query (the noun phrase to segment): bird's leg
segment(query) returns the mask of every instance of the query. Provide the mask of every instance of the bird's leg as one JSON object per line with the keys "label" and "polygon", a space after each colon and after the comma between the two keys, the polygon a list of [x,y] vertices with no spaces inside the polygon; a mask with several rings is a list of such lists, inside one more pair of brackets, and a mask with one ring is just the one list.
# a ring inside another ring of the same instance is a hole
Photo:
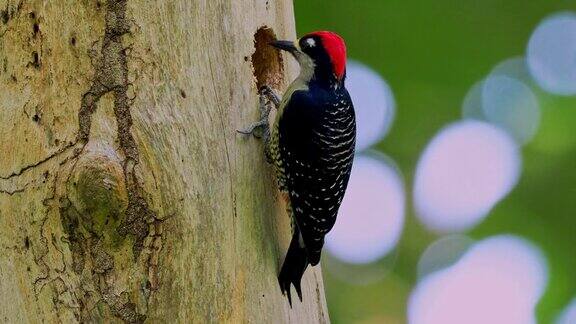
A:
{"label": "bird's leg", "polygon": [[237,131],[239,133],[247,135],[252,135],[257,138],[262,138],[267,145],[270,136],[269,119],[269,115],[271,108],[267,101],[267,97],[261,93],[259,100],[260,116],[260,120],[252,124],[248,127]]}
{"label": "bird's leg", "polygon": [[[279,95],[268,85],[264,85],[259,89],[260,97],[262,101],[262,97],[266,97],[274,106],[277,110],[279,108],[281,103],[281,99]],[[270,130],[271,129],[267,128],[264,133],[265,149],[265,155],[268,163],[273,163],[273,157],[271,152],[270,143]],[[269,114],[269,109],[268,112]]]}
{"label": "bird's leg", "polygon": [[270,101],[274,104],[275,108],[278,108],[280,104],[281,99],[270,86],[266,85],[265,85],[260,88],[260,95],[263,96],[261,95],[267,96]]}
{"label": "bird's leg", "polygon": [[264,142],[264,152],[268,163],[272,163],[273,160],[270,148],[270,135],[269,116],[271,109],[271,104],[273,104],[277,109],[280,103],[280,99],[269,86],[263,86],[260,90],[259,102],[260,116],[260,120],[246,128],[241,130],[237,130],[237,132],[247,135],[252,135],[257,138],[262,138]]}

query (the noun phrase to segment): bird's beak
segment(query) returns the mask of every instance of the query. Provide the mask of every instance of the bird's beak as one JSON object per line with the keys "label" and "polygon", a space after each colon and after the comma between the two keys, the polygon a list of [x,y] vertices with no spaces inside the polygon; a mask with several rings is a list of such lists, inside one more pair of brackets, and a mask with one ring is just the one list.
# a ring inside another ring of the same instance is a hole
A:
{"label": "bird's beak", "polygon": [[278,49],[282,50],[287,51],[293,54],[298,50],[293,41],[278,40],[270,43],[270,45]]}

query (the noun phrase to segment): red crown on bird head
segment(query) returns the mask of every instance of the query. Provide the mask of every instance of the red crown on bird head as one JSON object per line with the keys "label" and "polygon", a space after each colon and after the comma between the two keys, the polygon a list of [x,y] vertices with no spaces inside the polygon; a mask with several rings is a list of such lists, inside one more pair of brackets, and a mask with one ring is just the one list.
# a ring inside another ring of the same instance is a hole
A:
{"label": "red crown on bird head", "polygon": [[335,74],[338,79],[342,79],[343,78],[346,66],[346,48],[345,43],[342,37],[337,34],[333,32],[327,31],[318,31],[307,34],[306,36],[315,36],[321,39],[321,41],[331,61],[334,74]]}

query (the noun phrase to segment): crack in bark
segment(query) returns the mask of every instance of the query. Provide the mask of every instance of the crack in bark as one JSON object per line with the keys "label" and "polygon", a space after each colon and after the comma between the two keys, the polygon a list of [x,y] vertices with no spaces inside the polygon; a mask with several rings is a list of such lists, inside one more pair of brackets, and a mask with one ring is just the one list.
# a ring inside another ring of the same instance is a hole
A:
{"label": "crack in bark", "polygon": [[[78,141],[85,146],[89,142],[92,117],[97,108],[97,104],[102,96],[108,93],[114,94],[114,112],[117,124],[117,136],[124,158],[123,170],[128,194],[128,205],[125,211],[124,219],[117,229],[118,233],[123,236],[130,234],[135,238],[132,248],[135,261],[143,250],[145,238],[149,237],[150,232],[148,223],[161,222],[149,206],[143,194],[144,192],[136,176],[135,167],[139,162],[139,154],[134,138],[131,133],[131,127],[133,123],[130,111],[130,99],[127,94],[129,85],[128,78],[128,69],[126,48],[122,45],[122,37],[130,32],[130,25],[126,17],[126,8],[127,0],[109,0],[107,5],[105,34],[103,38],[100,56],[95,63],[95,73],[91,87],[83,96],[78,116],[79,126]],[[113,314],[126,322],[135,323],[143,322],[146,316],[137,312],[135,304],[131,302],[127,292],[116,296],[108,280],[103,280],[113,270],[113,260],[106,258],[95,258],[97,268],[100,260],[107,260],[112,262],[98,273],[105,285],[97,285],[101,298],[110,308]],[[146,260],[150,278],[155,277],[156,267]],[[99,257],[105,255],[98,252]]]}
{"label": "crack in bark", "polygon": [[48,162],[54,158],[59,156],[67,152],[68,150],[76,145],[76,142],[70,142],[65,146],[61,148],[55,152],[40,160],[31,164],[25,166],[16,171],[15,171],[8,175],[0,176],[0,179],[7,180],[21,175],[27,171],[35,168],[44,164]]}
{"label": "crack in bark", "polygon": [[42,220],[39,228],[40,234],[40,246],[38,249],[34,248],[32,250],[34,257],[34,261],[41,270],[42,275],[36,278],[33,285],[34,289],[35,295],[39,295],[49,279],[50,275],[50,268],[47,263],[44,259],[49,252],[48,241],[44,234],[44,229],[46,224],[48,220],[48,214]]}
{"label": "crack in bark", "polygon": [[134,139],[131,133],[132,119],[130,111],[130,100],[127,94],[129,84],[128,77],[127,54],[122,45],[122,36],[129,33],[129,24],[125,16],[127,0],[108,1],[108,9],[106,15],[106,29],[101,52],[101,57],[96,64],[96,74],[92,86],[83,97],[79,115],[79,131],[78,138],[81,143],[87,143],[90,135],[91,121],[92,114],[96,111],[96,104],[102,96],[110,92],[114,93],[114,111],[117,123],[118,141],[125,157],[124,164],[124,172],[128,193],[129,202],[124,223],[119,228],[120,234],[133,234],[136,238],[133,248],[134,256],[138,256],[142,249],[144,238],[148,235],[147,220],[157,219],[156,215],[149,207],[142,194],[142,189],[136,178],[134,167],[138,164],[139,160],[138,150]]}
{"label": "crack in bark", "polygon": [[[26,165],[16,170],[7,170],[5,174],[0,173],[0,180],[7,180],[11,181],[28,172],[55,160],[62,166],[72,161],[72,167],[62,174],[66,180],[60,183],[56,175],[52,196],[43,200],[44,205],[58,210],[67,238],[62,237],[61,242],[67,239],[73,256],[72,272],[81,277],[86,264],[92,274],[86,283],[83,278],[77,293],[67,283],[74,282],[66,276],[68,271],[63,252],[52,232],[52,248],[47,237],[50,214],[44,215],[39,224],[39,242],[33,247],[34,261],[40,270],[37,277],[33,279],[34,297],[38,297],[47,285],[56,290],[55,303],[68,292],[72,295],[73,304],[63,306],[77,308],[74,314],[79,321],[93,321],[92,312],[98,303],[107,305],[114,316],[128,323],[140,323],[145,320],[151,293],[158,289],[158,261],[163,240],[162,227],[163,219],[159,219],[146,200],[144,191],[136,176],[135,166],[139,163],[139,155],[135,140],[131,133],[132,117],[130,112],[131,100],[128,95],[128,73],[127,50],[123,45],[122,37],[130,32],[130,25],[126,15],[127,0],[108,0],[106,4],[105,29],[97,59],[93,60],[94,74],[90,87],[82,97],[78,117],[78,138],[38,161]],[[135,263],[145,265],[144,276],[148,286],[145,302],[144,314],[140,314],[128,291],[118,292],[115,284],[116,276],[112,254],[93,237],[83,237],[78,230],[78,215],[69,216],[68,212],[79,214],[70,204],[66,194],[56,194],[58,183],[66,185],[74,168],[90,139],[92,117],[101,98],[111,92],[114,97],[114,113],[117,124],[117,136],[123,156],[123,169],[128,195],[128,206],[125,211],[124,221],[115,230],[123,236],[131,234],[134,238],[132,247]],[[0,194],[12,195],[26,191],[37,179],[29,183],[0,189]],[[64,268],[50,264],[48,255],[53,252],[58,254]],[[144,248],[146,252],[145,256],[138,258]],[[65,154],[65,159],[56,159]],[[59,313],[57,304],[54,309]],[[72,148],[74,154],[68,154]],[[147,239],[151,244],[144,244]],[[8,31],[8,26],[2,35]],[[62,173],[61,169],[55,173]]]}
{"label": "crack in bark", "polygon": [[16,189],[12,191],[6,190],[0,190],[1,195],[2,194],[6,194],[10,196],[14,195],[18,193],[22,193],[26,190],[26,186],[23,188]]}

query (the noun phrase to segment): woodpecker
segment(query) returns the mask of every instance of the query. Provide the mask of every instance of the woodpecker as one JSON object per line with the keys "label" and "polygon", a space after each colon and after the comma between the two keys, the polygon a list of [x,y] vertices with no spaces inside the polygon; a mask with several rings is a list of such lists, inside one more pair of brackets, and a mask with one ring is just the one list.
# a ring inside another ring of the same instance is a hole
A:
{"label": "woodpecker", "polygon": [[[239,133],[256,135],[255,129],[261,129],[260,137],[264,137],[266,157],[274,164],[279,188],[284,194],[289,215],[292,220],[292,239],[278,278],[282,293],[286,295],[291,306],[290,288],[292,284],[302,302],[301,279],[308,265],[314,266],[319,263],[325,235],[332,229],[348,183],[353,161],[356,136],[355,114],[352,101],[344,83],[346,74],[346,47],[343,39],[335,33],[327,31],[311,32],[296,41],[274,41],[269,45],[290,53],[300,64],[300,74],[290,85],[281,100],[270,87],[264,86],[260,92],[261,120]],[[272,130],[268,127],[269,102],[278,109]]]}

